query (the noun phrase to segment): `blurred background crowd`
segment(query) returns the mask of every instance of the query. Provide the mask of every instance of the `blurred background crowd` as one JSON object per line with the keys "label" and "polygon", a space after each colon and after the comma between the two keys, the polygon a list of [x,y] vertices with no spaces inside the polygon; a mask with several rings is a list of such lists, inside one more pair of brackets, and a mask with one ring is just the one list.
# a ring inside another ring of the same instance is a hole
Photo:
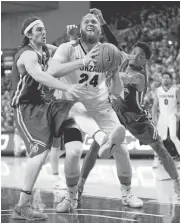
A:
{"label": "blurred background crowd", "polygon": [[[113,13],[109,15],[108,10],[104,15],[107,22],[119,41],[122,45],[126,53],[130,53],[133,45],[139,40],[147,42],[150,44],[153,54],[150,61],[147,65],[147,69],[149,80],[148,90],[145,99],[145,103],[147,107],[151,110],[153,101],[153,94],[155,90],[160,84],[161,79],[161,75],[165,70],[171,73],[174,79],[174,83],[180,84],[180,33],[177,33],[177,24],[180,26],[180,5],[175,3],[166,5],[161,3],[146,3],[139,8],[135,9],[130,13],[125,10],[119,10],[118,6],[113,8]],[[176,33],[179,35],[179,43],[175,37]]]}
{"label": "blurred background crowd", "polygon": [[6,74],[6,75],[3,73],[4,71],[2,67],[1,72],[1,109],[1,130],[2,132],[7,131],[13,131],[14,127],[14,121],[13,110],[10,104],[12,97],[12,92],[13,94],[11,87],[11,78],[10,74]]}
{"label": "blurred background crowd", "polygon": [[[173,75],[175,84],[180,84],[180,44],[177,39],[174,38],[174,32],[177,36],[177,24],[180,23],[180,7],[179,3],[159,4],[147,3],[139,7],[133,6],[132,11],[130,6],[119,7],[117,2],[113,4],[104,2],[104,3],[92,2],[91,4],[91,8],[95,7],[101,9],[105,19],[113,32],[121,43],[124,49],[128,54],[131,50],[133,45],[139,40],[147,42],[150,44],[153,52],[153,56],[147,65],[147,69],[149,78],[149,84],[147,93],[145,100],[146,105],[151,109],[153,100],[153,94],[155,90],[160,84],[160,78],[163,71],[168,71]],[[11,131],[14,127],[13,114],[10,102],[12,94],[10,78],[10,72],[6,72],[3,68],[3,64],[1,61],[1,89],[2,89],[1,93],[2,101],[1,121],[2,131]],[[67,37],[65,34],[62,42],[67,41]],[[56,41],[53,44],[58,45]],[[180,38],[180,32],[179,34],[179,40]]]}

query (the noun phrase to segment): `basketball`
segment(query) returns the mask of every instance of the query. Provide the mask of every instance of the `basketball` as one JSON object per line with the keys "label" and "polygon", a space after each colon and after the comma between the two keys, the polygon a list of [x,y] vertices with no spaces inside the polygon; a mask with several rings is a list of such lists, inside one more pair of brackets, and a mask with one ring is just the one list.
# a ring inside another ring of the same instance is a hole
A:
{"label": "basketball", "polygon": [[104,43],[100,45],[99,55],[94,58],[98,61],[97,62],[96,66],[100,69],[104,71],[108,71],[113,70],[119,65],[120,65],[122,61],[122,57],[120,52],[118,48],[112,44],[108,43]]}

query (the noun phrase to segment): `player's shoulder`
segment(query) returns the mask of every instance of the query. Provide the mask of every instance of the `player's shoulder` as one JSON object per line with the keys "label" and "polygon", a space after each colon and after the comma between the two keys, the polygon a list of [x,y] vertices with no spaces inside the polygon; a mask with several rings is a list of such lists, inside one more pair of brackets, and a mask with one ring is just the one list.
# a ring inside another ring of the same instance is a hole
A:
{"label": "player's shoulder", "polygon": [[53,56],[55,52],[57,49],[57,47],[53,45],[49,44],[46,44],[46,46],[50,54],[50,56]]}
{"label": "player's shoulder", "polygon": [[129,60],[129,54],[125,53],[127,52],[121,51],[120,51],[122,58],[123,63],[124,61]]}
{"label": "player's shoulder", "polygon": [[38,60],[38,57],[36,52],[32,50],[28,50],[28,48],[26,51],[22,52],[22,53],[19,58],[19,59],[23,61],[34,60],[32,61],[37,60]]}
{"label": "player's shoulder", "polygon": [[176,90],[180,89],[180,86],[176,85],[172,85],[172,89]]}

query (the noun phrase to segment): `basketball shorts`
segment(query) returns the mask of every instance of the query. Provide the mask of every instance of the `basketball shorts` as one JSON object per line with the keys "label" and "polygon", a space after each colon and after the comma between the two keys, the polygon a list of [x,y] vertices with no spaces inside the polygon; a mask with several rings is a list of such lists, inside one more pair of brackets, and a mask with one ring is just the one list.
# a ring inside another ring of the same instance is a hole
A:
{"label": "basketball shorts", "polygon": [[160,115],[158,120],[157,127],[158,133],[162,139],[162,140],[166,140],[168,135],[168,127],[169,129],[169,133],[170,137],[174,137],[177,136],[177,119],[174,114],[170,115]]}
{"label": "basketball shorts", "polygon": [[119,120],[115,112],[110,104],[109,108],[100,110],[87,110],[89,116],[90,116],[94,119],[101,130],[108,134],[109,133],[119,124],[120,124]]}
{"label": "basketball shorts", "polygon": [[71,135],[69,136],[69,132],[65,130],[72,129],[78,129],[80,132],[79,128],[76,123],[74,119],[69,117],[68,119],[63,122],[61,127],[60,130],[60,137],[57,138],[53,137],[53,141],[52,146],[53,147],[60,149],[61,151],[65,151],[65,144],[64,144],[69,137],[74,141],[78,141],[80,139],[76,137],[78,136],[71,137],[73,136]]}
{"label": "basketball shorts", "polygon": [[158,136],[157,131],[157,130],[151,119],[149,115],[144,112],[143,114],[131,112],[125,112],[121,106],[113,106],[113,107],[115,111],[118,116],[119,120],[124,126],[134,137],[138,139],[141,145],[149,145],[155,142]]}
{"label": "basketball shorts", "polygon": [[[114,128],[116,126],[121,123],[119,121],[119,120],[116,114],[112,108],[112,106],[109,102],[109,104],[105,106],[104,105],[95,107],[91,106],[91,107],[81,103],[76,103],[74,106],[75,109],[72,109],[72,111],[70,113],[72,117],[78,116],[82,119],[78,121],[84,123],[86,122],[86,117],[88,116],[94,119],[95,123],[96,122],[100,129],[106,133],[107,133],[111,132]],[[86,125],[84,129],[83,130],[85,133],[91,136],[92,130],[91,131],[92,126],[89,126],[87,122]]]}
{"label": "basketball shorts", "polygon": [[15,108],[14,111],[16,124],[20,134],[24,141],[29,155],[29,157],[33,157],[45,151],[46,150],[51,148],[53,140],[53,137],[58,138],[62,135],[64,127],[76,124],[73,119],[68,117],[69,111],[74,104],[74,102],[65,100],[54,100],[49,103],[44,102],[40,104],[36,105],[32,104],[22,104]]}

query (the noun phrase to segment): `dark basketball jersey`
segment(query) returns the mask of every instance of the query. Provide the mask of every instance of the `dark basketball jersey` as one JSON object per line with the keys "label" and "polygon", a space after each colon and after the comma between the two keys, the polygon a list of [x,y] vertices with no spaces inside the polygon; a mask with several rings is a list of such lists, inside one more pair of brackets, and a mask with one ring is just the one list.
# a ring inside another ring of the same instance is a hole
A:
{"label": "dark basketball jersey", "polygon": [[[136,85],[130,84],[124,85],[124,99],[119,98],[118,100],[122,107],[125,112],[132,112],[139,113],[143,111],[144,110],[143,101],[147,88],[147,76],[145,70],[146,69],[140,68],[142,69],[132,71],[132,69],[131,68],[131,72],[137,72],[142,73],[145,77],[145,86],[143,91],[139,92],[136,87]],[[124,65],[121,69],[122,72],[128,73],[128,62],[130,61],[126,60]]]}
{"label": "dark basketball jersey", "polygon": [[[42,90],[42,85],[33,79],[32,76],[27,73],[23,74],[19,73],[17,66],[17,62],[22,53],[28,50],[30,50],[36,52],[30,45],[27,45],[19,50],[15,56],[15,58],[12,69],[12,87],[14,92],[11,104],[12,107],[15,107],[22,103],[26,103],[39,104],[45,97],[44,98],[44,93]],[[49,53],[47,49],[46,53],[44,50],[42,56],[41,56],[37,53],[38,58],[38,62],[41,66],[42,70],[46,69],[47,64],[49,59]]]}

